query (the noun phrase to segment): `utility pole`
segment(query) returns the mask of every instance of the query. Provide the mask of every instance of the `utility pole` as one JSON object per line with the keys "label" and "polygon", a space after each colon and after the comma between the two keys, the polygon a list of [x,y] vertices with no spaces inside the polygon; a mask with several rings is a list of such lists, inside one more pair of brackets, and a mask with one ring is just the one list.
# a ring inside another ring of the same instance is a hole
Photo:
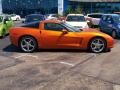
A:
{"label": "utility pole", "polygon": [[90,13],[94,12],[93,11],[93,4],[94,3],[90,2]]}

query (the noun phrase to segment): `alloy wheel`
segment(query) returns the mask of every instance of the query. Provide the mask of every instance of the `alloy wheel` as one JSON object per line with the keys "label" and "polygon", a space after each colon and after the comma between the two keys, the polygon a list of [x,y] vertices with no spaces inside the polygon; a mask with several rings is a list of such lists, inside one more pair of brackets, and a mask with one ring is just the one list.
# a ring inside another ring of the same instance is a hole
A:
{"label": "alloy wheel", "polygon": [[95,53],[99,53],[103,51],[104,51],[105,47],[105,41],[103,39],[99,38],[96,38],[92,40],[90,46],[91,51]]}
{"label": "alloy wheel", "polygon": [[20,44],[21,49],[25,52],[32,52],[36,49],[37,45],[35,40],[31,37],[25,37],[21,39]]}

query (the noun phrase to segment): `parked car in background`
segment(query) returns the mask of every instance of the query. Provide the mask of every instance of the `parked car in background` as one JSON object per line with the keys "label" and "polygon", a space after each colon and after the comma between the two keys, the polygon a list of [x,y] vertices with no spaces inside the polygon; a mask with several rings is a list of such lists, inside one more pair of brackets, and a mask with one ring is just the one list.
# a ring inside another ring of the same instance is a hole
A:
{"label": "parked car in background", "polygon": [[59,16],[58,20],[63,21],[65,21],[66,17],[64,16]]}
{"label": "parked car in background", "polygon": [[94,29],[86,28],[84,30],[80,30],[64,22],[61,22],[57,20],[44,20],[46,21],[37,22],[33,22],[33,25],[28,26],[28,25],[20,27],[14,27],[10,29],[10,39],[12,44],[18,47],[23,51],[28,53],[31,52],[32,52],[39,48],[42,49],[81,49],[90,50],[95,53],[99,53],[104,51],[113,47],[114,42],[112,37],[104,33],[100,32],[99,31]]}
{"label": "parked car in background", "polygon": [[103,14],[97,13],[93,13],[91,14],[87,14],[87,15],[86,19],[90,21],[90,27],[94,26],[98,26],[101,18]]}
{"label": "parked car in background", "polygon": [[9,34],[9,27],[10,29],[13,25],[13,22],[11,18],[11,16],[7,15],[0,15],[0,37],[2,37],[8,34]]}
{"label": "parked car in background", "polygon": [[116,14],[120,15],[120,12],[114,12],[114,14]]}
{"label": "parked car in background", "polygon": [[85,15],[79,14],[68,14],[65,21],[66,23],[71,25],[79,29],[86,28],[88,28],[88,25],[86,20],[84,16]]}
{"label": "parked car in background", "polygon": [[54,14],[47,14],[46,16],[46,20],[58,20],[59,16],[60,15]]}
{"label": "parked car in background", "polygon": [[101,31],[109,34],[114,38],[120,37],[120,15],[116,14],[106,14],[104,15],[103,15],[101,19],[99,24],[100,28]]}
{"label": "parked car in background", "polygon": [[21,19],[20,15],[12,14],[11,13],[11,18],[13,21],[17,21],[21,20]]}
{"label": "parked car in background", "polygon": [[46,18],[44,15],[40,14],[29,14],[31,15],[27,15],[25,18],[24,24],[25,23],[29,23],[39,21],[45,20]]}

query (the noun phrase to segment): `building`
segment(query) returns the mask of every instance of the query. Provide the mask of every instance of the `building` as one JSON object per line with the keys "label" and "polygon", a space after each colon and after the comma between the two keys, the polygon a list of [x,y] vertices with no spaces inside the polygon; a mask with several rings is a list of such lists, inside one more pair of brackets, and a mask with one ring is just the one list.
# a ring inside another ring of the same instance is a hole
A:
{"label": "building", "polygon": [[2,14],[2,7],[1,0],[0,1],[0,14]]}
{"label": "building", "polygon": [[2,0],[2,5],[3,13],[8,13],[9,14],[14,13],[19,14],[23,16],[27,15],[31,13],[40,13],[44,14],[49,13],[57,13],[58,9],[58,3],[57,5],[58,0]]}
{"label": "building", "polygon": [[10,13],[8,14],[14,13],[19,14],[23,16],[27,15],[31,13],[39,13],[43,14],[54,13],[58,13],[62,15],[65,13],[69,6],[75,11],[75,8],[76,10],[77,6],[81,6],[83,13],[110,13],[116,11],[120,11],[120,0],[2,0],[2,9],[3,13]]}

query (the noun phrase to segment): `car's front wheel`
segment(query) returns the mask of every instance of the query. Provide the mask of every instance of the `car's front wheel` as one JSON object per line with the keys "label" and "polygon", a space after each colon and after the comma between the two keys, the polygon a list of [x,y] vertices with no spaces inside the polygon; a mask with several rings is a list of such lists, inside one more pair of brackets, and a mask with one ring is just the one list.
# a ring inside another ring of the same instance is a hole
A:
{"label": "car's front wheel", "polygon": [[22,37],[19,42],[19,46],[21,50],[27,53],[29,53],[34,52],[37,48],[37,43],[35,39],[33,37],[29,36],[24,36],[26,37]]}
{"label": "car's front wheel", "polygon": [[89,46],[90,51],[94,52],[95,53],[100,53],[104,51],[106,47],[106,41],[104,39],[100,38],[95,38],[91,40]]}

